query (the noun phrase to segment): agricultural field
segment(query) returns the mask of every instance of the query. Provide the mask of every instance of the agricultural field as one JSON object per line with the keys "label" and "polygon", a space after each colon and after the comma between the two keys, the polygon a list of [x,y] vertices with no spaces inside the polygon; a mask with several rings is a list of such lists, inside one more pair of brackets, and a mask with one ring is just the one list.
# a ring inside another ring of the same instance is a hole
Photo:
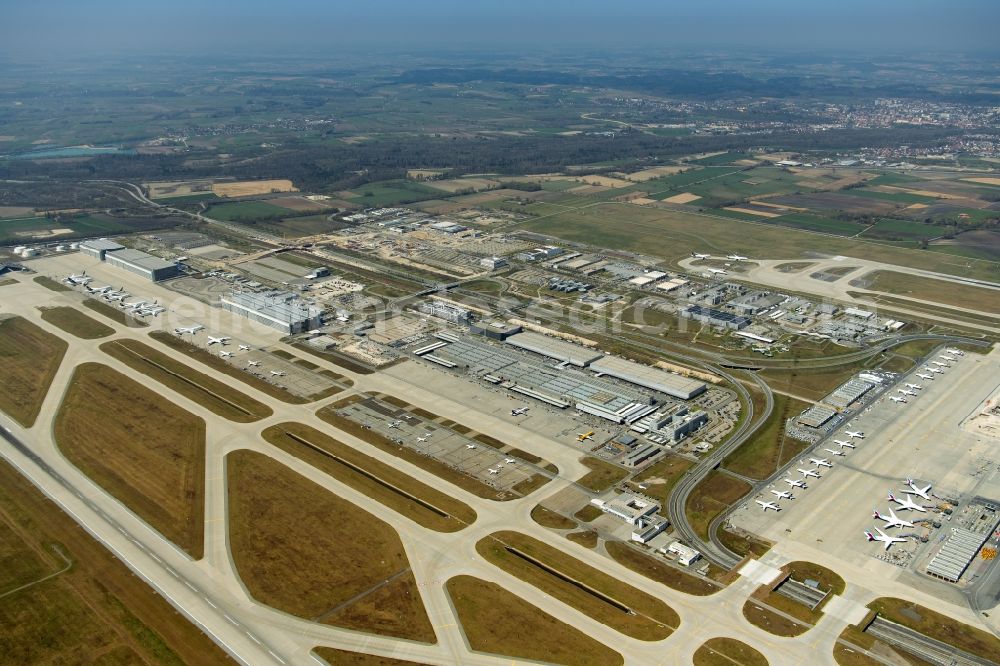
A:
{"label": "agricultural field", "polygon": [[611,666],[624,663],[621,655],[572,626],[558,620],[497,584],[470,576],[458,576],[448,580],[446,587],[465,634],[473,650],[519,659],[574,666]]}
{"label": "agricultural field", "polygon": [[[679,626],[680,620],[676,612],[661,601],[532,537],[517,532],[505,531],[495,533],[481,539],[476,546],[477,550],[486,560],[538,588],[545,593],[577,609],[593,618],[626,635],[641,640],[663,640]],[[632,613],[622,613],[627,607]],[[582,582],[584,587],[570,581]]]}
{"label": "agricultural field", "polygon": [[0,638],[0,662],[12,664],[97,664],[147,664],[207,666],[232,662],[224,652],[85,530],[5,461],[0,461],[0,562],[0,626],[5,627]]}
{"label": "agricultural field", "polygon": [[423,526],[440,532],[455,532],[476,521],[476,512],[466,504],[399,471],[329,436],[306,425],[297,423],[282,423],[264,430],[261,436],[271,444],[297,457]]}
{"label": "agricultural field", "polygon": [[217,182],[212,185],[212,192],[221,197],[242,197],[273,193],[297,191],[291,180],[283,179],[268,180],[239,181],[231,182]]}
{"label": "agricultural field", "polygon": [[391,206],[437,198],[441,198],[442,191],[433,187],[412,181],[400,180],[396,181],[386,181],[368,184],[351,191],[358,197],[352,201],[363,207],[378,207]]}
{"label": "agricultural field", "polygon": [[338,627],[432,643],[436,641],[399,536],[391,526],[351,502],[341,498],[263,454],[242,450],[227,455],[231,551],[238,571],[249,592],[256,600],[301,618]]}
{"label": "agricultural field", "polygon": [[75,216],[43,217],[39,216],[18,218],[9,218],[0,220],[0,243],[11,244],[21,241],[35,240],[56,241],[107,234],[128,232],[136,230],[126,220],[107,217],[99,217],[92,215],[73,215]]}
{"label": "agricultural field", "polygon": [[940,239],[933,241],[929,244],[929,249],[933,251],[947,253],[970,258],[986,260],[1000,263],[1000,232],[993,230],[984,230],[966,231],[950,239]]}
{"label": "agricultural field", "polygon": [[288,217],[274,221],[270,220],[255,223],[254,228],[285,238],[294,238],[329,233],[349,227],[347,223],[331,219],[329,214],[321,214],[292,217]]}
{"label": "agricultural field", "polygon": [[252,222],[257,220],[278,218],[289,215],[287,209],[272,205],[263,201],[239,201],[214,204],[210,205],[204,214],[208,217],[222,221],[233,222]]}
{"label": "agricultural field", "polygon": [[[197,559],[201,558],[203,544],[205,438],[205,422],[140,384],[107,366],[96,363],[85,363],[76,368],[53,424],[53,436],[62,453],[85,474],[166,537]],[[110,411],[116,418],[106,418]]]}
{"label": "agricultural field", "polygon": [[0,377],[0,409],[23,426],[28,427],[33,425],[38,415],[40,408],[68,347],[67,343],[59,337],[52,335],[21,317],[7,317],[0,320],[0,363],[4,367]]}
{"label": "agricultural field", "polygon": [[115,333],[114,329],[88,316],[71,306],[58,306],[41,308],[41,319],[79,338],[90,340],[109,336]]}

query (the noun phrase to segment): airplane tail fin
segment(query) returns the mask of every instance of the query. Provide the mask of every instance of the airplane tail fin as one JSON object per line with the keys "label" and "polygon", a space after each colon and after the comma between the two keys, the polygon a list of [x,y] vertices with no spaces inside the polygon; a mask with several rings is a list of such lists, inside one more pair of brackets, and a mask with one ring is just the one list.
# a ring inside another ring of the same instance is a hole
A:
{"label": "airplane tail fin", "polygon": [[896,499],[893,493],[890,491],[887,495],[887,500],[890,501],[896,501]]}
{"label": "airplane tail fin", "polygon": [[878,511],[876,510],[878,509],[873,509],[873,512],[872,517],[876,519],[881,519],[882,517]]}
{"label": "airplane tail fin", "polygon": [[867,538],[868,542],[875,541],[875,538],[873,534],[869,531],[865,531],[864,533]]}

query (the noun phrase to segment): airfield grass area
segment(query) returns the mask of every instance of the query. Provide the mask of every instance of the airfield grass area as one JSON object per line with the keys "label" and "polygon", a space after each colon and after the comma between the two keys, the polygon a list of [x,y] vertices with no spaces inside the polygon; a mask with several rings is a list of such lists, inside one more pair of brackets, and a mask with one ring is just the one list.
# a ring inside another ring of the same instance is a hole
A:
{"label": "airfield grass area", "polygon": [[766,657],[750,646],[738,640],[727,637],[711,638],[698,648],[692,657],[694,666],[769,666]]}
{"label": "airfield grass area", "polygon": [[787,637],[795,637],[807,632],[811,626],[777,613],[757,603],[753,596],[745,602],[742,612],[745,618],[753,625],[776,636]]}
{"label": "airfield grass area", "polygon": [[76,368],[53,424],[54,437],[61,452],[90,478],[166,537],[197,559],[201,558],[203,547],[205,441],[205,422],[135,381],[102,364],[85,362]]}
{"label": "airfield grass area", "polygon": [[311,652],[333,666],[429,666],[423,663],[350,651],[329,647],[317,647]]}
{"label": "airfield grass area", "polygon": [[511,531],[500,531],[483,538],[476,545],[477,551],[488,561],[511,574],[535,586],[545,593],[620,632],[638,640],[662,640],[671,634],[680,624],[680,618],[674,610],[658,599],[623,582],[614,577],[527,535]]}
{"label": "airfield grass area", "polygon": [[738,532],[724,527],[718,530],[717,535],[721,543],[735,553],[744,557],[749,556],[760,558],[770,549],[773,544],[747,532]]}
{"label": "airfield grass area", "polygon": [[255,452],[240,449],[226,456],[231,553],[242,581],[255,599],[280,610],[311,621],[349,629],[431,643],[436,641],[399,536],[390,525],[354,504],[335,495],[269,457]]}
{"label": "airfield grass area", "polygon": [[586,548],[593,549],[597,546],[599,539],[598,534],[591,530],[582,530],[580,531],[572,532],[565,535],[567,539]]}
{"label": "airfield grass area", "polygon": [[394,467],[381,462],[309,426],[298,423],[282,423],[266,429],[260,434],[266,441],[300,459],[428,529],[443,532],[453,532],[461,530],[476,521],[476,512],[466,504],[401,472]]}
{"label": "airfield grass area", "polygon": [[590,456],[586,456],[581,459],[582,464],[592,470],[576,481],[579,485],[596,492],[604,491],[628,476],[628,471],[612,464]]}
{"label": "airfield grass area", "polygon": [[[765,378],[773,390],[786,392],[806,400],[819,401],[839,386],[856,374],[866,369],[864,363],[851,363],[837,366],[811,368],[807,367],[775,368],[768,368],[757,373]],[[796,405],[804,403],[796,399]]]}
{"label": "airfield grass area", "polygon": [[72,290],[71,288],[64,284],[47,276],[41,275],[33,278],[34,282],[50,290],[58,292],[67,292]]}
{"label": "airfield grass area", "polygon": [[1000,279],[1000,264],[992,262],[895,247],[890,245],[785,228],[765,223],[727,219],[712,215],[652,209],[621,203],[601,203],[536,217],[521,224],[520,228],[588,245],[637,252],[661,257],[675,263],[697,251],[711,251],[717,254],[734,251],[753,257],[796,260],[811,257],[817,252],[834,255],[843,255],[960,276],[991,280]]}
{"label": "airfield grass area", "polygon": [[732,471],[756,479],[764,479],[807,447],[807,445],[786,435],[784,427],[786,419],[804,410],[809,404],[781,394],[774,394],[774,409],[763,426],[750,438],[724,459],[723,466]]}
{"label": "airfield grass area", "polygon": [[139,341],[127,339],[109,341],[99,346],[101,350],[132,368],[154,379],[169,388],[201,405],[213,413],[235,422],[246,423],[256,421],[274,414],[271,408],[222,382],[193,369],[188,365]]}
{"label": "airfield grass area", "polygon": [[34,424],[45,397],[68,347],[65,341],[47,332],[21,317],[0,318],[0,365],[4,369],[0,374],[0,409],[23,426],[29,427]]}
{"label": "airfield grass area", "polygon": [[149,664],[206,666],[232,662],[224,652],[93,537],[4,460],[0,463],[0,595],[0,662],[7,664]]}
{"label": "airfield grass area", "polygon": [[848,295],[882,307],[884,314],[896,308],[920,314],[912,314],[908,315],[910,321],[916,325],[925,322],[931,326],[931,321],[925,317],[935,317],[933,325],[946,327],[957,332],[964,330],[968,331],[973,327],[972,334],[979,333],[974,329],[982,326],[1000,328],[1000,317],[978,312],[969,312],[948,307],[921,302],[915,302],[904,298],[872,292],[863,292],[849,291]]}
{"label": "airfield grass area", "polygon": [[531,512],[531,518],[537,523],[547,528],[564,530],[577,528],[577,523],[566,517],[539,504],[534,507]]}
{"label": "airfield grass area", "polygon": [[718,471],[713,471],[695,487],[689,496],[685,508],[685,512],[691,525],[699,536],[704,540],[708,540],[708,528],[713,519],[751,490],[751,486],[742,480],[727,475]]}
{"label": "airfield grass area", "polygon": [[685,572],[654,557],[646,554],[621,541],[609,541],[604,545],[608,555],[624,566],[652,580],[663,584],[675,590],[697,596],[707,596],[719,591],[722,587],[703,577]]}
{"label": "airfield grass area", "polygon": [[557,619],[497,584],[470,576],[462,575],[449,579],[446,588],[466,637],[473,650],[518,659],[577,666],[604,666],[624,663],[621,655],[576,628]]}
{"label": "airfield grass area", "polygon": [[980,629],[958,621],[922,606],[899,598],[880,597],[867,606],[884,619],[903,625],[930,637],[989,660],[995,660],[1000,651],[1000,639]]}
{"label": "airfield grass area", "polygon": [[383,435],[363,426],[355,421],[337,414],[336,410],[343,405],[343,401],[339,401],[317,411],[317,416],[331,425],[360,439],[384,451],[415,465],[480,498],[499,501],[516,499],[519,495],[511,493],[504,493],[436,459],[422,455],[412,449],[396,443]]}
{"label": "airfield grass area", "polygon": [[310,400],[296,395],[246,371],[229,363],[205,349],[194,345],[176,336],[164,331],[153,331],[148,335],[155,340],[198,361],[223,374],[235,378],[269,396],[290,404],[304,404]]}
{"label": "airfield grass area", "polygon": [[14,285],[19,283],[19,281],[13,278],[0,278],[0,287]]}
{"label": "airfield grass area", "polygon": [[79,338],[90,340],[109,336],[115,333],[114,329],[90,317],[73,307],[67,306],[58,306],[41,308],[41,319]]}
{"label": "airfield grass area", "polygon": [[590,522],[603,515],[603,511],[595,505],[589,503],[574,513],[574,517],[584,522]]}
{"label": "airfield grass area", "polygon": [[149,326],[146,322],[129,316],[122,310],[95,299],[88,298],[83,301],[82,305],[121,325],[133,328],[141,328]]}
{"label": "airfield grass area", "polygon": [[[769,586],[762,585],[754,593],[743,610],[748,619],[752,616],[762,623],[757,626],[774,633],[785,631],[800,631],[771,610],[775,610],[790,616],[804,625],[816,625],[822,617],[822,608],[830,598],[829,595],[817,608],[812,609],[801,603],[771,590]],[[790,577],[798,581],[813,580],[817,581],[820,590],[827,591],[832,595],[842,594],[845,588],[845,581],[832,570],[810,562],[794,561],[782,567]],[[768,608],[748,608],[754,600],[764,603]]]}
{"label": "airfield grass area", "polygon": [[[672,489],[695,463],[689,459],[676,455],[668,455],[644,469],[641,473],[631,479],[628,484],[631,489],[642,493],[659,501],[662,506],[666,506]],[[639,483],[646,488],[638,488]]]}
{"label": "airfield grass area", "polygon": [[870,289],[908,297],[932,301],[953,306],[1000,314],[1000,290],[990,289],[886,270],[879,270],[865,275],[864,279],[871,282]]}

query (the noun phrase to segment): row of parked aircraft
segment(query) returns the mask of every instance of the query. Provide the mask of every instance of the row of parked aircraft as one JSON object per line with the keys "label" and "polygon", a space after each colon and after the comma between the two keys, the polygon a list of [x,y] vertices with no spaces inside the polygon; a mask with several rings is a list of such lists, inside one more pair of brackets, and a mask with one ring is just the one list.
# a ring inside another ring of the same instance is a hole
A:
{"label": "row of parked aircraft", "polygon": [[[931,500],[930,492],[933,485],[929,484],[922,488],[911,478],[906,478],[905,483],[908,488],[902,489],[903,496],[897,496],[891,490],[887,495],[887,501],[896,504],[901,511],[905,510],[923,513],[927,513],[927,508],[913,499],[913,495],[926,500]],[[872,515],[874,519],[884,521],[886,529],[896,528],[915,528],[915,523],[897,516],[890,505],[887,511],[887,516],[875,508]],[[867,529],[864,533],[869,542],[878,542],[884,544],[884,550],[888,551],[893,543],[902,543],[908,540],[904,537],[893,537],[876,526],[873,532]]]}
{"label": "row of parked aircraft", "polygon": [[81,286],[86,292],[92,296],[101,298],[109,303],[118,303],[122,309],[134,316],[156,316],[165,311],[166,307],[159,305],[157,301],[142,301],[126,302],[126,298],[133,296],[122,286],[116,289],[111,284],[98,287],[91,285],[93,278],[86,275],[85,271],[80,274],[72,274],[63,278],[63,282],[72,286]]}
{"label": "row of parked aircraft", "polygon": [[[726,256],[726,259],[737,262],[742,261],[747,261],[748,257],[740,255],[734,253]],[[712,258],[712,254],[692,252],[692,257],[697,259],[701,259],[703,260]]]}
{"label": "row of parked aircraft", "polygon": [[[225,336],[215,337],[208,335],[207,340],[206,347],[210,347],[216,344],[220,346],[219,356],[223,358],[235,358],[235,352],[224,349],[231,342],[231,336]],[[188,327],[179,327],[174,329],[174,333],[179,336],[190,335],[193,337],[206,327],[200,324],[196,324]],[[246,370],[253,372],[249,368],[260,368],[260,361],[248,360]],[[285,371],[275,370],[270,370],[270,375],[274,377],[282,377],[286,375]],[[253,350],[251,346],[246,344],[238,344],[238,350],[248,352]]]}
{"label": "row of parked aircraft", "polygon": [[[796,468],[802,476],[798,479],[793,478],[790,474],[781,480],[791,488],[807,489],[808,485],[805,481],[809,478],[821,478],[822,476],[819,472],[820,468],[832,468],[833,464],[826,458],[814,458],[810,457],[808,462],[814,466],[810,468]],[[845,456],[844,448],[855,449],[855,444],[848,440],[839,440],[835,439],[834,443],[838,445],[838,449],[828,448],[823,449],[833,456]],[[781,507],[774,501],[755,500],[765,513],[768,509],[780,511]],[[770,489],[768,491],[779,499],[794,499],[794,495],[789,491]],[[864,432],[846,431],[845,435],[851,439],[864,439]]]}

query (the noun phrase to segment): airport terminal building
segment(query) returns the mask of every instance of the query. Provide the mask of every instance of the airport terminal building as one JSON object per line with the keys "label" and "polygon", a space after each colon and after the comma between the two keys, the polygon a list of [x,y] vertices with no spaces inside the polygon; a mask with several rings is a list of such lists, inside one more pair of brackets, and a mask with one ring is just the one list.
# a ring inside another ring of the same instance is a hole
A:
{"label": "airport terminal building", "polygon": [[288,334],[300,333],[318,328],[322,325],[322,310],[305,304],[295,293],[275,291],[263,293],[232,293],[221,297],[221,304],[224,309],[257,322],[265,324]]}

